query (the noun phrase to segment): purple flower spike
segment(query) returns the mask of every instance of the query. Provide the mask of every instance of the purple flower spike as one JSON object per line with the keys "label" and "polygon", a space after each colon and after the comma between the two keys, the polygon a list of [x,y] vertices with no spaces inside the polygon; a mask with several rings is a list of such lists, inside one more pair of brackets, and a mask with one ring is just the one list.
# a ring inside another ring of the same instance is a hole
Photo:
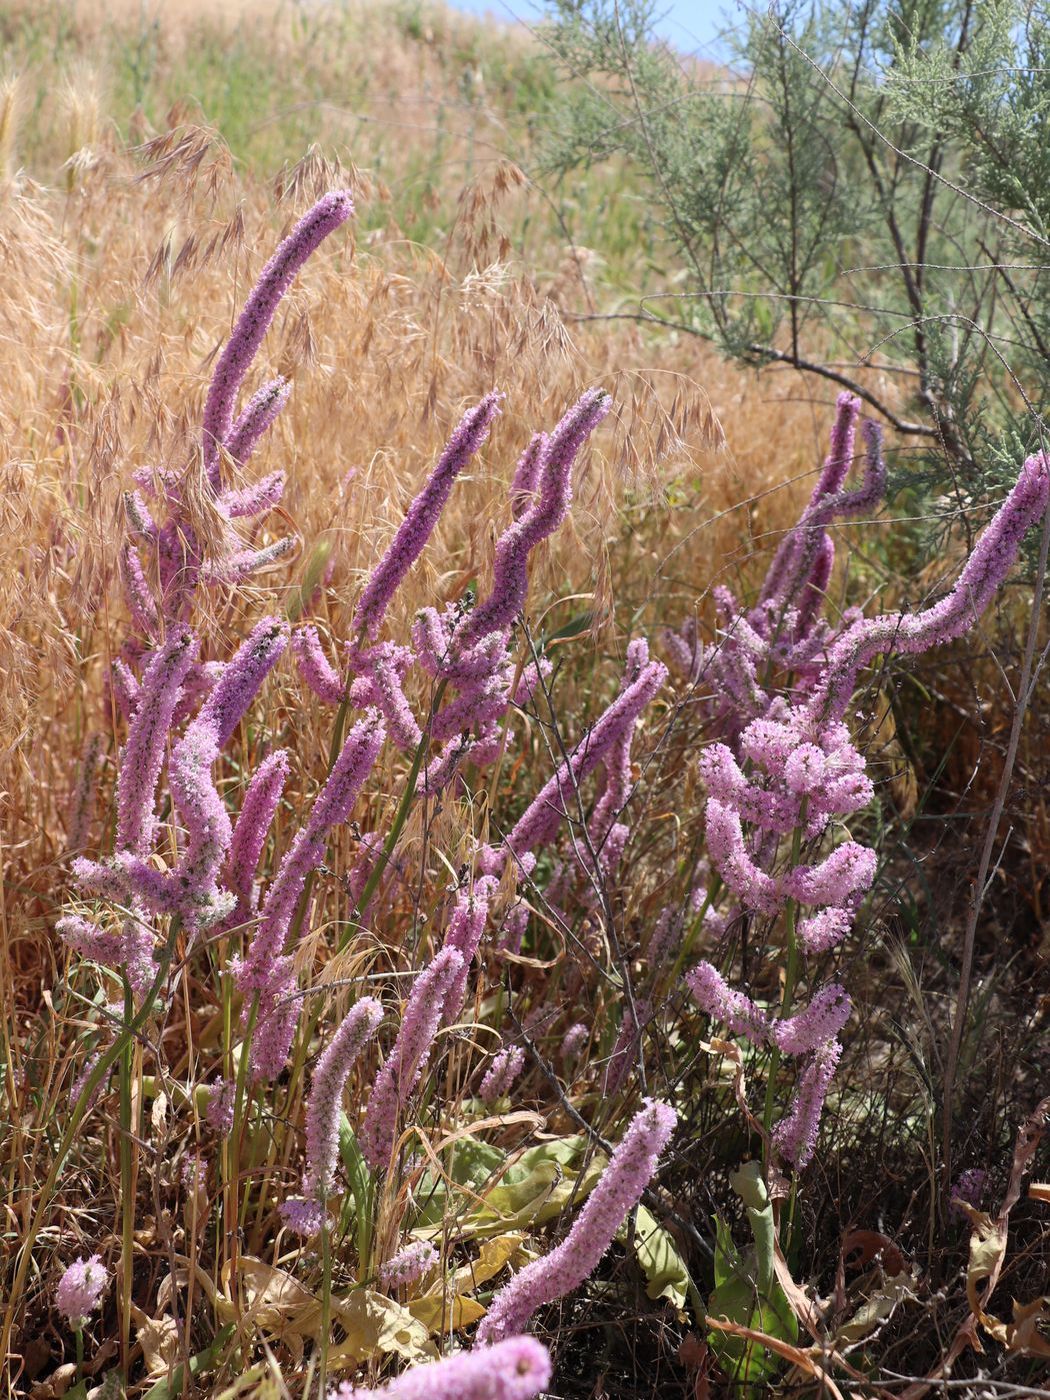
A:
{"label": "purple flower spike", "polygon": [[55,1303],[57,1310],[64,1315],[70,1326],[79,1331],[86,1325],[89,1314],[97,1308],[108,1280],[106,1270],[99,1255],[95,1253],[86,1260],[80,1257],[65,1270],[56,1288]]}
{"label": "purple flower spike", "polygon": [[152,840],[154,823],[153,809],[155,789],[163,763],[165,745],[183,681],[196,658],[198,642],[187,626],[172,627],[164,643],[154,656],[141,683],[135,715],[129,728],[128,739],[122,753],[117,788],[117,820],[116,849],[142,856],[147,854]]}
{"label": "purple flower spike", "polygon": [[743,1034],[756,1045],[764,1043],[769,1027],[768,1017],[752,1000],[742,993],[731,989],[714,966],[707,962],[702,962],[685,976],[687,987],[701,1009],[714,1019],[727,1025],[731,1031]]}
{"label": "purple flower spike", "polygon": [[531,1263],[497,1292],[477,1332],[478,1343],[497,1342],[522,1330],[539,1307],[562,1298],[582,1284],[596,1268],[628,1213],[638,1202],[656,1170],[657,1160],[669,1141],[676,1125],[676,1115],[668,1105],[649,1099],[634,1118],[565,1240],[547,1255]]}
{"label": "purple flower spike", "polygon": [[667,679],[667,670],[660,662],[650,662],[633,683],[624,688],[526,810],[506,839],[506,845],[517,859],[553,838],[561,819],[569,813],[576,788],[606,757],[625,732],[631,730],[643,710],[652,700]]}
{"label": "purple flower spike", "polygon": [[138,552],[132,544],[126,543],[120,553],[120,574],[132,619],[140,634],[147,639],[156,635],[159,623],[157,607],[144,573]]}
{"label": "purple flower spike", "polygon": [[74,789],[71,795],[67,816],[67,846],[70,851],[84,850],[88,845],[96,802],[97,769],[104,749],[104,737],[99,733],[89,737],[85,743]]}
{"label": "purple flower spike", "polygon": [[[234,406],[237,393],[271,323],[277,307],[298,271],[325,238],[349,218],[354,209],[349,192],[339,191],[323,196],[296,225],[264,268],[216,365],[204,410],[203,431],[204,464],[209,480],[217,491],[220,485],[219,449],[232,435]],[[237,424],[242,436],[246,430],[244,415]]]}
{"label": "purple flower spike", "polygon": [[339,704],[344,697],[346,688],[344,680],[329,662],[322,648],[316,626],[308,625],[297,630],[292,637],[292,648],[300,673],[310,689],[327,704]]}
{"label": "purple flower spike", "polygon": [[772,1038],[782,1053],[795,1056],[811,1053],[838,1034],[848,1021],[852,1007],[851,999],[843,987],[837,984],[830,984],[816,993],[808,1007],[794,1016],[777,1022],[772,1029]]}
{"label": "purple flower spike", "polygon": [[841,1054],[841,1046],[834,1039],[819,1048],[803,1074],[788,1114],[773,1130],[773,1143],[779,1153],[799,1169],[803,1168],[811,1158],[815,1147],[821,1114],[829,1086]]}
{"label": "purple flower spike", "polygon": [[389,1290],[401,1287],[413,1282],[439,1264],[439,1256],[432,1243],[426,1240],[420,1240],[406,1246],[384,1264],[379,1271],[379,1279],[383,1287]]}
{"label": "purple flower spike", "polygon": [[513,518],[517,521],[530,508],[542,468],[548,441],[547,435],[543,433],[534,434],[518,462],[510,489],[510,495]]}
{"label": "purple flower spike", "polygon": [[289,760],[285,750],[278,750],[265,759],[256,770],[245,794],[240,813],[234,827],[225,869],[226,883],[237,899],[237,904],[230,917],[231,926],[249,919],[254,911],[252,893],[255,872],[289,772]]}
{"label": "purple flower spike", "polygon": [[480,1085],[479,1098],[489,1108],[507,1096],[520,1075],[524,1066],[525,1052],[523,1047],[514,1046],[501,1049],[495,1056]]}
{"label": "purple flower spike", "polygon": [[230,456],[242,466],[248,461],[259,439],[268,430],[287,404],[291,391],[291,383],[282,377],[277,377],[263,385],[252,397],[233,426],[223,445]]}
{"label": "purple flower spike", "polygon": [[277,471],[246,487],[225,492],[220,499],[220,507],[230,519],[256,516],[274,508],[283,497],[286,475],[283,471]]}
{"label": "purple flower spike", "polygon": [[204,704],[197,722],[215,725],[219,748],[226,746],[269,672],[282,654],[288,642],[289,628],[288,623],[276,618],[266,618],[257,624],[223,671]]}
{"label": "purple flower spike", "polygon": [[881,652],[921,653],[962,636],[984,612],[1014,564],[1022,540],[1028,529],[1045,514],[1050,493],[1050,465],[1042,453],[1026,459],[1017,483],[976,544],[950,593],[940,602],[918,613],[898,613],[857,621],[835,643],[830,652],[827,667],[810,705],[814,714],[836,719],[846,712],[860,670]]}
{"label": "purple flower spike", "polygon": [[427,1063],[443,1014],[448,995],[464,965],[463,957],[456,948],[444,948],[417,978],[404,1013],[402,1024],[390,1056],[381,1069],[371,1092],[359,1139],[363,1156],[373,1170],[378,1171],[388,1166],[396,1137],[398,1112],[419,1079]]}
{"label": "purple flower spike", "polygon": [[459,891],[445,935],[443,948],[456,948],[462,956],[463,962],[462,968],[450,988],[445,1005],[444,1024],[450,1024],[458,1016],[464,1002],[469,968],[477,953],[487,921],[490,901],[498,888],[498,880],[490,876],[483,876],[474,882],[473,887]]}
{"label": "purple flower spike", "polygon": [[487,438],[492,422],[500,410],[500,394],[493,391],[463,417],[421,492],[416,496],[382,559],[373,572],[359,599],[355,616],[355,627],[375,640],[391,599],[433,532],[456,478]]}
{"label": "purple flower spike", "polygon": [[194,722],[173,749],[168,778],[173,803],[186,828],[187,842],[173,877],[180,909],[191,922],[211,923],[228,911],[233,898],[222,899],[217,889],[217,877],[226,856],[232,833],[231,823],[225,805],[212,780],[210,770],[221,752],[216,721],[202,718]]}
{"label": "purple flower spike", "polygon": [[238,984],[242,991],[258,990],[270,986],[275,963],[282,957],[294,914],[308,877],[324,860],[326,835],[332,826],[347,819],[382,746],[384,731],[378,715],[373,711],[352,728],[325,786],[317,798],[306,824],[296,836],[282,859],[262,905],[260,921],[247,958],[238,970]]}
{"label": "purple flower spike", "polygon": [[323,789],[316,799],[305,829],[310,836],[321,837],[332,827],[348,819],[361,790],[376,761],[386,736],[386,730],[380,715],[372,709],[353,726]]}
{"label": "purple flower spike", "polygon": [[[323,1219],[323,1203],[334,1187],[338,1154],[338,1131],[344,1086],[357,1057],[376,1033],[383,1019],[383,1008],[376,999],[366,997],[357,1002],[343,1020],[328,1046],[319,1059],[312,1079],[306,1114],[306,1169],[303,1181],[303,1201],[319,1203]],[[297,1202],[285,1202],[290,1209],[285,1214],[286,1221],[296,1230],[303,1222],[302,1213],[297,1210]]]}
{"label": "purple flower spike", "polygon": [[374,1395],[386,1400],[533,1400],[549,1383],[552,1368],[549,1353],[541,1343],[530,1337],[514,1337],[493,1346],[475,1347],[472,1351],[415,1367],[376,1390],[343,1382],[329,1393],[329,1400],[370,1400]]}
{"label": "purple flower spike", "polygon": [[560,526],[568,512],[572,494],[571,473],[575,459],[584,441],[610,411],[612,400],[604,390],[595,388],[588,391],[566,414],[550,436],[543,457],[535,502],[498,540],[495,552],[492,589],[488,599],[477,607],[467,623],[463,639],[468,644],[488,633],[508,628],[523,608],[528,588],[528,558],[531,550]]}

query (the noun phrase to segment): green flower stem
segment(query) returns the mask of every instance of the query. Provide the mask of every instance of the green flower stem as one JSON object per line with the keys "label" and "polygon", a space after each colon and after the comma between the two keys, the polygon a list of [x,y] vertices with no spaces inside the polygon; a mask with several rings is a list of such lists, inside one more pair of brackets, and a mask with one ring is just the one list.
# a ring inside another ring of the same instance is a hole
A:
{"label": "green flower stem", "polygon": [[[133,1147],[133,1072],[134,1038],[129,1035],[121,1051],[119,1065],[120,1095],[120,1183],[122,1226],[121,1310],[121,1355],[124,1374],[128,1374],[130,1352],[131,1302],[133,1278],[135,1205]],[[125,980],[124,995],[124,1025],[129,1025],[134,1020],[134,1005],[130,986]]]}

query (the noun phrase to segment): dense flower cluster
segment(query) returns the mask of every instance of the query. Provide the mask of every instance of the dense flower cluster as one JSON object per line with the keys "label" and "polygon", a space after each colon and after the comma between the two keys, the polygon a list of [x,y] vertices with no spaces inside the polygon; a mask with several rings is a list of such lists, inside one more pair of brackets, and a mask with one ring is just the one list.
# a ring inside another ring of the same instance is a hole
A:
{"label": "dense flower cluster", "polygon": [[99,1255],[95,1254],[86,1259],[80,1257],[65,1270],[56,1288],[55,1295],[55,1306],[73,1329],[81,1329],[86,1325],[88,1317],[98,1306],[108,1280],[107,1272]]}
{"label": "dense flower cluster", "polygon": [[[1042,456],[1026,460],[1017,484],[982,535],[947,598],[924,611],[864,619],[854,614],[833,628],[819,617],[834,553],[827,526],[836,518],[872,507],[885,487],[878,431],[865,422],[866,470],[860,487],[847,491],[860,403],[843,394],[823,471],[799,523],[780,545],[755,607],[745,614],[727,594],[720,599],[725,636],[703,666],[718,698],[717,717],[726,741],[710,744],[699,760],[706,793],[706,844],[709,863],[737,909],[767,920],[790,916],[790,935],[804,955],[824,954],[843,941],[876,874],[876,853],[850,838],[835,840],[834,832],[872,801],[873,787],[843,717],[861,669],[880,652],[919,652],[962,634],[987,606],[1014,561],[1023,535],[1048,507],[1050,471]],[[699,1007],[734,1031],[802,1061],[795,1097],[772,1139],[782,1156],[801,1168],[813,1153],[822,1105],[841,1052],[837,1038],[850,1016],[850,997],[836,982],[813,990],[808,1006],[776,1018],[729,985],[713,965],[704,962],[687,975],[686,982]],[[684,633],[675,634],[668,649],[681,672],[692,666],[697,649]],[[773,682],[781,675],[791,677],[791,691],[777,695]],[[816,859],[802,860],[804,848],[814,851]]]}

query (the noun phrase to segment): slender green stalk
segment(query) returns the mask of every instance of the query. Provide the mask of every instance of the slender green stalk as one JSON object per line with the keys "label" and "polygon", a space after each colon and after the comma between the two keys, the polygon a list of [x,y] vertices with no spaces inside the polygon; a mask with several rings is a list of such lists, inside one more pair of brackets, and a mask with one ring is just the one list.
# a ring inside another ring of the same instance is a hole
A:
{"label": "slender green stalk", "polygon": [[[133,1071],[134,1039],[129,1035],[121,1052],[119,1068],[120,1094],[120,1181],[122,1228],[121,1307],[121,1355],[124,1374],[128,1374],[130,1352],[131,1302],[133,1278],[135,1205],[133,1149]],[[129,1025],[134,1019],[134,1005],[130,986],[125,980],[124,997],[124,1024]]]}
{"label": "slender green stalk", "polygon": [[318,1400],[325,1400],[327,1381],[328,1354],[330,1345],[332,1266],[330,1230],[326,1219],[321,1229],[322,1276]]}

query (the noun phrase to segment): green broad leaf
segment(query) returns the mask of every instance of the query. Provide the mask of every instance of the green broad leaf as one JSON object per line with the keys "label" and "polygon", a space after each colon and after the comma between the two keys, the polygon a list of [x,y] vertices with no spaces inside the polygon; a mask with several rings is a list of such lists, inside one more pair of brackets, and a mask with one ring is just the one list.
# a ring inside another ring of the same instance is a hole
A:
{"label": "green broad leaf", "polygon": [[[453,1183],[468,1189],[462,1193],[453,1193],[460,1203],[459,1208],[464,1209],[473,1197],[498,1180],[507,1160],[506,1153],[496,1147],[472,1138],[465,1138],[456,1142],[450,1150],[447,1172]],[[440,1226],[449,1212],[449,1188],[447,1179],[428,1170],[424,1172],[414,1194],[422,1206],[416,1218],[416,1227]]]}
{"label": "green broad leaf", "polygon": [[[715,1288],[708,1299],[708,1313],[793,1344],[798,1340],[798,1321],[774,1272],[775,1227],[769,1198],[759,1163],[747,1163],[731,1176],[732,1185],[744,1203],[755,1244],[741,1253],[733,1240],[727,1222],[716,1217]],[[782,1367],[782,1359],[754,1341],[712,1329],[706,1338],[724,1374],[748,1394],[756,1393]]]}
{"label": "green broad leaf", "polygon": [[554,1219],[568,1205],[580,1202],[593,1189],[606,1163],[602,1154],[592,1160],[581,1176],[579,1166],[587,1145],[582,1135],[575,1135],[530,1147],[508,1166],[505,1153],[470,1139],[455,1144],[450,1171],[454,1183],[464,1186],[462,1194],[452,1190],[453,1200],[448,1200],[449,1184],[425,1173],[416,1196],[423,1203],[415,1228],[435,1227],[450,1213],[459,1212],[459,1227],[464,1236],[484,1238],[511,1230],[519,1230]]}
{"label": "green broad leaf", "polygon": [[772,1205],[762,1173],[761,1164],[756,1161],[746,1163],[730,1176],[731,1185],[744,1204],[754,1239],[758,1266],[758,1287],[761,1294],[768,1296],[774,1280],[775,1225],[773,1217]]}
{"label": "green broad leaf", "polygon": [[638,1206],[633,1233],[629,1231],[626,1221],[616,1236],[623,1243],[630,1243],[640,1266],[647,1280],[647,1296],[651,1299],[667,1298],[680,1310],[684,1310],[691,1283],[690,1276],[670,1234],[644,1206]]}

